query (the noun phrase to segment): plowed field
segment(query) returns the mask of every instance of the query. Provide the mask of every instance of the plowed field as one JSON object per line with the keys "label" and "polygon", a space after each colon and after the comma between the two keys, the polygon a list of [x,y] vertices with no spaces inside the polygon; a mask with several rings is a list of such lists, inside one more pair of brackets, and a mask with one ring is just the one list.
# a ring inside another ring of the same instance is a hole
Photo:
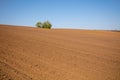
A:
{"label": "plowed field", "polygon": [[107,31],[93,30],[88,30],[66,29],[42,29],[38,28],[14,26],[0,25],[0,80],[120,80],[120,32]]}

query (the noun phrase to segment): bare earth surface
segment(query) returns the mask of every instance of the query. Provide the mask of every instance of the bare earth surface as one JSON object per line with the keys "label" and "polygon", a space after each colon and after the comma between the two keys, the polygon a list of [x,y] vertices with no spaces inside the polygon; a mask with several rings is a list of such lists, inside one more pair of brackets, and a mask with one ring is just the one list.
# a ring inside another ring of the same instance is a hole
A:
{"label": "bare earth surface", "polygon": [[10,26],[0,25],[0,80],[120,80],[120,32],[104,31],[81,30],[65,29],[45,29],[26,27],[22,27]]}

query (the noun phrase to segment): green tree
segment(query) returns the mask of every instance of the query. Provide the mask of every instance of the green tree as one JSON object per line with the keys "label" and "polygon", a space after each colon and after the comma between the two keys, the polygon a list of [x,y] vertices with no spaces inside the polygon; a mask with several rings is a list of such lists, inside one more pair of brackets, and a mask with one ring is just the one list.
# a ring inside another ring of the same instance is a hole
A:
{"label": "green tree", "polygon": [[41,22],[37,22],[36,25],[36,27],[41,28],[42,28],[43,24]]}
{"label": "green tree", "polygon": [[38,22],[36,23],[36,27],[41,28],[46,28],[51,29],[52,25],[49,21],[45,21],[44,23],[40,22]]}
{"label": "green tree", "polygon": [[46,28],[51,29],[52,25],[49,21],[45,21],[43,24],[42,28]]}

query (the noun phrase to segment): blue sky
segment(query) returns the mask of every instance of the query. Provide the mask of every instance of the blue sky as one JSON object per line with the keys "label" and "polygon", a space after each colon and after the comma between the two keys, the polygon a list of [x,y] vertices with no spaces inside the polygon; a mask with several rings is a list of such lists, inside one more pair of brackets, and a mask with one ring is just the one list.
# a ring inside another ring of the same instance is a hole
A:
{"label": "blue sky", "polygon": [[0,0],[0,24],[20,25],[29,26],[35,26],[35,23],[38,21],[45,22],[43,21],[49,20],[52,24],[54,29],[55,28],[69,28],[88,29],[109,29],[107,30],[115,29],[120,29],[120,0]]}

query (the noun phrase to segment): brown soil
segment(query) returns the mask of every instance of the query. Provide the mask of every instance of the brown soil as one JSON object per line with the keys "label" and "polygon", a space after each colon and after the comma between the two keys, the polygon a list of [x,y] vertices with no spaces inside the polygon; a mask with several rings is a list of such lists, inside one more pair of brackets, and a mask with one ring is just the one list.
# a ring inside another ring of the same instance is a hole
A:
{"label": "brown soil", "polygon": [[26,27],[10,26],[4,25],[0,25],[0,80],[120,80],[120,32],[103,31],[91,30],[83,30],[63,29],[45,29]]}

